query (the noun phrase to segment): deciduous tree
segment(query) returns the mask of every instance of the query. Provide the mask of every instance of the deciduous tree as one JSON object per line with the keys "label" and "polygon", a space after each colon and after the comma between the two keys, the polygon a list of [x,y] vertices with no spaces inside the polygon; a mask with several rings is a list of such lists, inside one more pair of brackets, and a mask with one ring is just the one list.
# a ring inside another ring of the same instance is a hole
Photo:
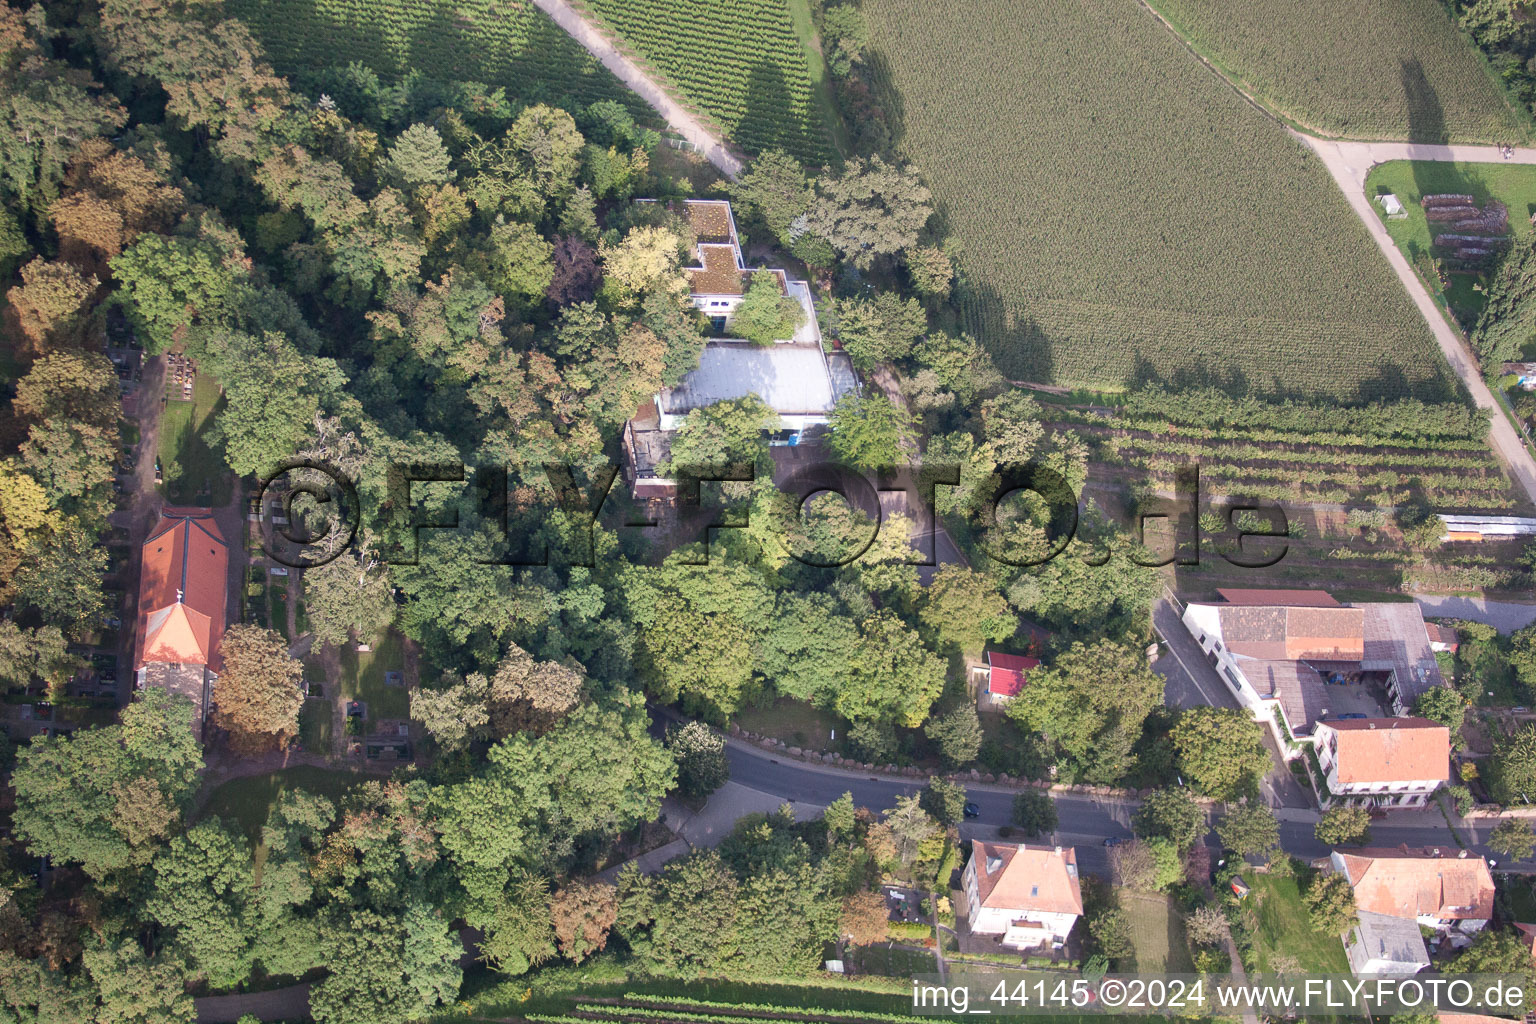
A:
{"label": "deciduous tree", "polygon": [[220,647],[224,668],[215,687],[213,721],[231,733],[233,742],[252,749],[273,746],[282,749],[298,734],[298,716],[304,700],[300,686],[303,679],[303,664],[289,655],[287,643],[281,633],[244,623],[231,626],[226,632]]}
{"label": "deciduous tree", "polygon": [[695,799],[702,799],[721,787],[730,777],[729,765],[725,752],[725,739],[700,722],[691,721],[668,729],[667,744],[677,762],[679,790],[686,796]]}
{"label": "deciduous tree", "polygon": [[610,929],[616,922],[618,911],[617,889],[613,885],[575,881],[561,888],[551,898],[550,913],[561,955],[579,963],[587,957],[604,949]]}
{"label": "deciduous tree", "polygon": [[369,642],[382,635],[394,620],[397,608],[384,566],[366,552],[354,553],[349,551],[324,564],[304,569],[301,578],[310,631],[318,644],[345,644],[354,636]]}
{"label": "deciduous tree", "polygon": [[1133,816],[1132,823],[1136,834],[1145,838],[1160,837],[1170,839],[1179,850],[1186,850],[1198,843],[1208,830],[1205,812],[1186,789],[1167,787],[1155,790],[1144,798],[1141,806]]}
{"label": "deciduous tree", "polygon": [[[1133,749],[1148,713],[1161,702],[1164,681],[1150,670],[1141,651],[1106,640],[1090,645],[1076,643],[1046,668],[1033,671],[1028,685],[1008,706],[1008,715],[1025,727],[1048,736],[1070,760],[1081,767],[1082,777],[1092,782],[1114,783],[1132,767]],[[1116,679],[1116,686],[1104,686],[1104,679]]]}
{"label": "deciduous tree", "polygon": [[957,825],[962,821],[966,795],[965,787],[940,776],[931,776],[927,787],[920,795],[920,802],[923,808],[939,823],[944,826]]}
{"label": "deciduous tree", "polygon": [[1270,758],[1262,743],[1260,727],[1244,712],[1224,708],[1198,707],[1182,713],[1171,735],[1177,752],[1180,771],[1197,791],[1220,800],[1230,800],[1256,794],[1259,782],[1271,767]]}
{"label": "deciduous tree", "polygon": [[1319,841],[1332,846],[1349,844],[1362,845],[1369,841],[1370,831],[1370,819],[1368,811],[1361,807],[1340,806],[1324,812],[1315,827],[1315,836]]}
{"label": "deciduous tree", "polygon": [[1512,860],[1524,860],[1530,857],[1532,852],[1536,847],[1536,837],[1529,823],[1524,820],[1511,818],[1501,821],[1494,828],[1487,841],[1490,849]]}
{"label": "deciduous tree", "polygon": [[885,941],[889,932],[889,912],[883,895],[878,892],[864,890],[847,896],[844,900],[839,926],[840,932],[854,946],[866,946]]}
{"label": "deciduous tree", "polygon": [[791,339],[805,321],[805,313],[798,301],[782,292],[777,276],[766,271],[753,274],[742,301],[736,309],[731,324],[731,332],[757,345],[764,346]]}
{"label": "deciduous tree", "polygon": [[780,243],[787,245],[793,240],[793,225],[806,212],[815,198],[803,166],[792,156],[779,149],[772,149],[760,153],[729,187],[731,197],[748,217],[758,219]]}
{"label": "deciduous tree", "polygon": [[1247,803],[1233,809],[1216,825],[1216,833],[1227,848],[1244,855],[1265,855],[1279,845],[1279,825],[1273,814],[1264,806],[1254,803]]}
{"label": "deciduous tree", "polygon": [[937,635],[943,646],[956,648],[963,654],[978,654],[988,641],[1000,641],[1012,636],[1018,627],[1017,620],[991,578],[964,565],[953,564],[942,567],[924,590],[918,612],[920,620]]}
{"label": "deciduous tree", "polygon": [[11,784],[17,795],[13,820],[16,833],[36,855],[52,857],[58,863],[79,863],[95,878],[123,868],[148,863],[166,832],[163,828],[146,835],[139,825],[145,820],[143,797],[153,789],[159,796],[152,803],[171,812],[160,817],[167,825],[183,812],[196,788],[202,764],[201,750],[192,730],[192,703],[187,699],[151,686],[122,711],[122,724],[36,739],[19,752]]}
{"label": "deciduous tree", "polygon": [[941,716],[930,719],[923,728],[928,739],[938,747],[945,762],[956,769],[976,761],[984,737],[974,703],[967,700]]}
{"label": "deciduous tree", "polygon": [[1425,691],[1414,701],[1413,714],[1445,725],[1450,731],[1453,744],[1458,742],[1468,705],[1465,699],[1454,689],[1448,686],[1437,686]]}
{"label": "deciduous tree", "polygon": [[856,468],[870,470],[898,466],[916,443],[916,429],[910,413],[880,393],[863,394],[852,392],[838,400],[829,418],[831,433],[828,446],[839,459]]}
{"label": "deciduous tree", "polygon": [[1507,736],[1495,739],[1488,765],[1487,778],[1490,794],[1501,804],[1509,805],[1526,800],[1528,794],[1536,793],[1536,726],[1526,725],[1518,728]]}
{"label": "deciduous tree", "polygon": [[1033,791],[1024,791],[1015,796],[1012,808],[1012,823],[1021,828],[1028,837],[1051,833],[1056,830],[1058,823],[1058,813],[1053,800],[1046,794]]}
{"label": "deciduous tree", "polygon": [[859,266],[867,269],[878,256],[896,254],[916,244],[918,235],[932,215],[931,194],[914,172],[885,163],[878,155],[868,159],[856,158],[848,162],[840,175],[824,177],[818,181],[817,198],[807,215],[807,229],[828,240],[839,253]]}
{"label": "deciduous tree", "polygon": [[395,180],[407,189],[426,184],[443,184],[452,180],[451,157],[437,130],[430,125],[414,124],[405,129],[390,148],[387,163],[388,171]]}
{"label": "deciduous tree", "polygon": [[32,355],[39,355],[51,349],[82,346],[86,343],[97,279],[83,275],[74,267],[62,261],[50,261],[39,257],[26,264],[21,271],[21,282],[6,293],[5,323],[8,332],[22,349]]}
{"label": "deciduous tree", "polygon": [[1306,889],[1303,895],[1314,930],[1332,935],[1340,934],[1353,923],[1356,913],[1356,909],[1353,891],[1347,879],[1340,873],[1329,872],[1316,875]]}
{"label": "deciduous tree", "polygon": [[888,610],[882,610],[859,623],[860,639],[848,656],[845,682],[835,698],[836,709],[843,717],[891,723],[911,728],[921,724],[943,689],[945,666],[943,661],[924,647],[918,634]]}

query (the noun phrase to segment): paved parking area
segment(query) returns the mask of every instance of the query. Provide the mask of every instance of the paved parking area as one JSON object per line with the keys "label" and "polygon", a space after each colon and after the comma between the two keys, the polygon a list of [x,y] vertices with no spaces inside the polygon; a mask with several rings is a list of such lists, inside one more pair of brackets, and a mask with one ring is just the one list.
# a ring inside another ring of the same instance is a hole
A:
{"label": "paved parking area", "polygon": [[1153,621],[1158,635],[1163,641],[1154,669],[1165,678],[1165,703],[1170,707],[1186,708],[1204,706],[1240,708],[1238,701],[1205,658],[1203,653],[1185,628],[1174,605],[1165,598],[1157,601],[1153,607]]}
{"label": "paved parking area", "polygon": [[1327,698],[1326,706],[1327,712],[1326,718],[1335,719],[1344,714],[1363,714],[1370,718],[1389,717],[1389,713],[1382,707],[1373,689],[1363,684],[1348,684],[1338,685],[1330,684],[1325,687]]}

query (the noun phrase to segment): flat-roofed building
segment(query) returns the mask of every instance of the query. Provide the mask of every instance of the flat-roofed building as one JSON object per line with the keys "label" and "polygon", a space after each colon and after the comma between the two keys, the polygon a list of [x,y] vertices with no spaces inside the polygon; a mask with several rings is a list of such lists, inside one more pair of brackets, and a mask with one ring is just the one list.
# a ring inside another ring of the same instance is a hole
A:
{"label": "flat-roofed building", "polygon": [[[722,200],[686,200],[669,207],[685,219],[694,236],[695,263],[683,268],[689,283],[691,304],[708,318],[716,336],[703,345],[698,365],[674,387],[662,389],[643,405],[625,426],[623,437],[627,474],[636,497],[664,497],[675,493],[675,481],[663,474],[670,456],[671,436],[693,411],[755,394],[778,416],[771,428],[789,443],[798,443],[802,432],[826,425],[838,400],[858,388],[858,379],[846,353],[825,351],[809,283],[791,279],[783,269],[746,267],[730,203]],[[802,309],[801,323],[790,336],[760,345],[730,336],[735,315],[756,276],[763,274]]]}

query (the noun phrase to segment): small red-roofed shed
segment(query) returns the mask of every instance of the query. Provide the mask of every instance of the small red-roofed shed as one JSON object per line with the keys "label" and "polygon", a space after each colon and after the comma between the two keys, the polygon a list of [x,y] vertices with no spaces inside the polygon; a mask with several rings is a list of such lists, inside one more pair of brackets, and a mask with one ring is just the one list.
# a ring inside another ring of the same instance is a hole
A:
{"label": "small red-roofed shed", "polygon": [[1017,695],[1025,685],[1028,672],[1041,665],[1038,658],[988,651],[986,656],[989,670],[987,692],[994,697],[1011,698]]}

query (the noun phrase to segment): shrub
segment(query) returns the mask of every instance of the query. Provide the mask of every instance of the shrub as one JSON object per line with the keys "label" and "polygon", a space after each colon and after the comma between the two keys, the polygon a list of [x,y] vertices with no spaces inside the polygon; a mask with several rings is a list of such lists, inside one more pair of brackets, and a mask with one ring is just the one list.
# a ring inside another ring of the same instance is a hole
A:
{"label": "shrub", "polygon": [[1013,803],[1012,818],[1014,824],[1019,826],[1027,836],[1033,836],[1054,831],[1058,823],[1057,809],[1050,797],[1043,793],[1027,790],[1016,795]]}

